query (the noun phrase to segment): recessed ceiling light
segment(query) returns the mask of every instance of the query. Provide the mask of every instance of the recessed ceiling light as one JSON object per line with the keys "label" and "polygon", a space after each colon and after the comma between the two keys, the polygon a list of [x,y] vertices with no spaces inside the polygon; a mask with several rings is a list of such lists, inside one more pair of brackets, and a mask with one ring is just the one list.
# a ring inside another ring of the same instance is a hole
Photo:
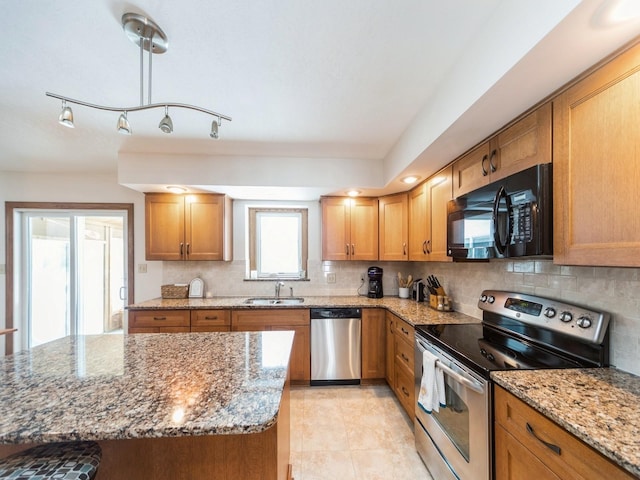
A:
{"label": "recessed ceiling light", "polygon": [[357,190],[351,190],[347,192],[348,196],[352,197],[356,197],[356,196],[360,195],[361,191]]}
{"label": "recessed ceiling light", "polygon": [[186,188],[178,186],[167,186],[166,188],[169,192],[178,194],[180,193],[184,193],[188,190]]}
{"label": "recessed ceiling light", "polygon": [[418,181],[420,177],[416,175],[409,175],[411,176],[407,176],[401,179],[402,182],[406,184],[412,184]]}

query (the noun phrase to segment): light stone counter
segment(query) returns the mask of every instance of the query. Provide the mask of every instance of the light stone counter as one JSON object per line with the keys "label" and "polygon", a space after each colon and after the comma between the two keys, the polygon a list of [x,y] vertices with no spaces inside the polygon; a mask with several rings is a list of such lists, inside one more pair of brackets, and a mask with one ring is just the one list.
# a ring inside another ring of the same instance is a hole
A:
{"label": "light stone counter", "polygon": [[611,368],[596,369],[538,370],[503,371],[492,372],[491,376],[494,381],[537,410],[634,475],[640,477],[640,377]]}
{"label": "light stone counter", "polygon": [[0,444],[17,444],[75,440],[110,440],[259,433],[277,423],[293,339],[293,332],[239,332],[235,333],[189,333],[81,336],[67,337],[0,359]]}
{"label": "light stone counter", "polygon": [[305,296],[303,304],[269,306],[249,305],[243,302],[249,297],[220,297],[196,299],[164,299],[158,298],[130,305],[126,309],[131,310],[178,309],[207,309],[218,308],[249,309],[264,309],[332,307],[340,307],[383,308],[387,309],[412,325],[427,324],[468,323],[480,323],[480,320],[458,312],[440,312],[429,307],[427,303],[395,297],[385,297],[378,299],[372,299],[365,296]]}

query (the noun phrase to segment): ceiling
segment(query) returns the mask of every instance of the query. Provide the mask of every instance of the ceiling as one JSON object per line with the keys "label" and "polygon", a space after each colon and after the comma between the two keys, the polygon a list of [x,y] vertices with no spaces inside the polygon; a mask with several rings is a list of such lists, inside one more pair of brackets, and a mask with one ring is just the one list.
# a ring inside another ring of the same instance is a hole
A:
{"label": "ceiling", "polygon": [[[192,190],[221,191],[238,198],[313,199],[322,194],[341,194],[352,186],[371,196],[407,189],[398,179],[411,172],[425,178],[578,74],[634,37],[640,25],[637,19],[615,22],[610,17],[622,0],[318,0],[184,0],[180,2],[84,0],[48,1],[25,0],[3,4],[0,91],[0,171],[117,173],[119,183],[141,191],[162,190],[166,184],[181,184]],[[175,131],[169,136],[157,129],[164,112],[155,110],[129,113],[133,136],[116,133],[117,114],[73,105],[76,129],[63,128],[56,122],[62,102],[44,95],[47,91],[101,105],[134,106],[139,104],[139,50],[122,31],[120,16],[126,12],[142,13],[157,22],[169,38],[168,52],[153,57],[153,103],[171,102],[192,104],[233,117],[233,122],[222,122],[218,141],[208,137],[212,117],[193,111],[170,111]]]}

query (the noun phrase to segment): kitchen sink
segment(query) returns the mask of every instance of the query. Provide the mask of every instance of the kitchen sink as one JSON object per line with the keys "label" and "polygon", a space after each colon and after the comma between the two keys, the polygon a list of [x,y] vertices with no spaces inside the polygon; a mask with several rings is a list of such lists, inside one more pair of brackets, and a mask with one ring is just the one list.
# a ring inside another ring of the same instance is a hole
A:
{"label": "kitchen sink", "polygon": [[272,297],[252,297],[254,298],[249,298],[244,302],[245,304],[254,305],[295,305],[304,303],[304,298],[300,297],[282,297],[278,298]]}

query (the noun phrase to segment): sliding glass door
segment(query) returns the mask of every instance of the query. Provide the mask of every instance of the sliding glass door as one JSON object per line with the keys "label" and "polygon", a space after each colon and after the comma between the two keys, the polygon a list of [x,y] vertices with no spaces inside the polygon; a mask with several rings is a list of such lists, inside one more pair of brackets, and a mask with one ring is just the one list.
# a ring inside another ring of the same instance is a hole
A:
{"label": "sliding glass door", "polygon": [[96,334],[122,331],[127,289],[127,212],[109,211],[88,212],[84,211],[52,211],[33,210],[20,212],[21,239],[17,244],[20,269],[19,276],[21,313],[19,330],[22,347],[29,348],[71,334]]}

